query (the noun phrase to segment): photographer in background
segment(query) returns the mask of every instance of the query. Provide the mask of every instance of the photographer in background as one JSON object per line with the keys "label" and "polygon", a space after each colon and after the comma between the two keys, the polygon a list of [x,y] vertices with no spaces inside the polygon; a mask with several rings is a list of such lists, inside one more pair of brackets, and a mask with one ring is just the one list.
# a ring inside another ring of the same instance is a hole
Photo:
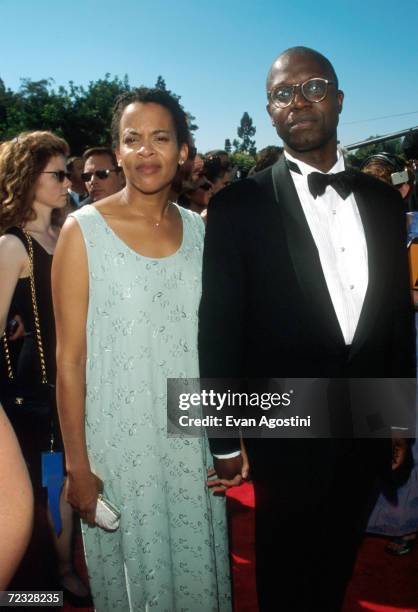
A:
{"label": "photographer in background", "polygon": [[409,202],[411,211],[418,211],[418,197],[417,190],[418,168],[418,130],[415,130],[408,133],[405,137],[402,144],[402,149],[405,157],[408,161],[411,168],[415,176],[415,186],[411,193]]}
{"label": "photographer in background", "polygon": [[[409,197],[413,189],[415,178],[414,173],[409,165],[405,160],[398,156],[390,153],[384,152],[372,155],[366,158],[359,169],[365,173],[376,177],[397,189],[406,203],[409,204]],[[408,204],[407,210],[410,209]]]}

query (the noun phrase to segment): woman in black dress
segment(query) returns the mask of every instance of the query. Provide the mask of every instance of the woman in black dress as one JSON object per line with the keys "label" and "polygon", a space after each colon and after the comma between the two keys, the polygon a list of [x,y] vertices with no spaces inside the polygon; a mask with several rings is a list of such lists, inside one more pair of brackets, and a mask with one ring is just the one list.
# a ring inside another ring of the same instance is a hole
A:
{"label": "woman in black dress", "polygon": [[[51,291],[51,267],[53,254],[58,237],[61,217],[65,214],[70,183],[66,170],[67,142],[49,132],[38,131],[24,133],[0,146],[0,335],[4,333],[9,315],[19,314],[23,321],[25,332],[21,350],[14,363],[7,359],[8,347],[7,337],[1,337],[8,372],[2,374],[2,384],[12,376],[17,389],[23,390],[22,395],[36,399],[40,389],[51,389],[52,407],[47,412],[41,406],[26,408],[25,403],[8,401],[8,415],[14,427],[29,469],[37,505],[46,508],[46,494],[41,481],[41,453],[50,449],[51,430],[55,436],[55,446],[61,446],[54,404],[54,389],[56,373],[55,348],[56,343]],[[71,508],[61,495],[62,533],[57,537],[51,528],[54,546],[57,556],[57,571],[60,587],[69,592],[69,596],[87,596],[89,592],[72,569],[71,544],[73,517]],[[31,285],[31,259],[33,263],[33,285]],[[40,526],[35,523],[35,533]]]}

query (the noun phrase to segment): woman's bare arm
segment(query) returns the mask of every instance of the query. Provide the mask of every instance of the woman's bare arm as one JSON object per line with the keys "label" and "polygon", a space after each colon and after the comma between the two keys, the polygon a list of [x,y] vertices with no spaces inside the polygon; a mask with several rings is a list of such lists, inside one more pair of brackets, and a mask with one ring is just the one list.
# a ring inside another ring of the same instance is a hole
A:
{"label": "woman's bare arm", "polygon": [[0,591],[5,589],[12,577],[25,551],[32,532],[33,510],[33,498],[32,489],[28,473],[14,432],[0,405],[0,543]]}
{"label": "woman's bare arm", "polygon": [[4,332],[7,321],[7,317],[14,292],[19,278],[24,274],[29,274],[29,260],[25,248],[20,240],[15,235],[4,235],[0,237],[0,336]]}
{"label": "woman's bare arm", "polygon": [[85,377],[86,355],[86,326],[89,288],[87,255],[80,227],[74,218],[69,218],[63,226],[55,251],[52,269],[52,289],[57,336],[57,398],[59,417],[65,449],[67,474],[66,491],[68,501],[88,522],[93,523],[98,491],[98,483],[91,471],[87,451],[85,433]]}

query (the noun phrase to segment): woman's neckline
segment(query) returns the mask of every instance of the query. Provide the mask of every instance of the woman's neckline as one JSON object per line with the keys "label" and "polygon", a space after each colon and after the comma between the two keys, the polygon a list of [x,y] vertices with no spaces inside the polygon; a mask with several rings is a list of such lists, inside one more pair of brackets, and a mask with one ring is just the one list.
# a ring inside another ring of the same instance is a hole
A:
{"label": "woman's neckline", "polygon": [[180,207],[175,202],[171,202],[175,207],[179,213],[182,224],[182,238],[179,246],[176,251],[169,255],[161,257],[151,257],[140,253],[128,245],[114,230],[109,224],[106,220],[104,216],[95,206],[90,206],[100,218],[101,220],[118,242],[119,242],[124,246],[126,250],[141,258],[152,261],[165,261],[178,255],[182,250],[184,245],[185,237],[185,230],[184,217]]}
{"label": "woman's neckline", "polygon": [[54,253],[49,252],[34,236],[30,233],[30,231],[23,228],[24,231],[29,235],[33,242],[37,244],[48,256],[52,257]]}

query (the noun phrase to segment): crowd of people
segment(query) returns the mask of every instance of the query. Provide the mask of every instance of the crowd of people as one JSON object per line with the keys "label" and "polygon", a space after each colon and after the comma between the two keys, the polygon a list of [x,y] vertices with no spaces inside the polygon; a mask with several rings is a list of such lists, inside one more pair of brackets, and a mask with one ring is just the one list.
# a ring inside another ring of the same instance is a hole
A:
{"label": "crowd of people", "polygon": [[[224,491],[245,481],[250,468],[256,496],[256,571],[259,611],[339,611],[364,529],[392,537],[386,551],[399,556],[411,551],[418,527],[418,454],[413,421],[395,410],[380,439],[358,439],[353,436],[344,385],[326,407],[331,433],[327,439],[244,439],[238,430],[230,437],[167,437],[167,379],[194,378],[220,379],[313,378],[415,378],[414,294],[418,271],[408,268],[407,248],[418,234],[413,202],[416,179],[415,157],[380,153],[365,160],[360,170],[349,169],[337,142],[337,126],[344,99],[333,65],[317,51],[299,46],[282,53],[271,65],[267,81],[268,112],[285,147],[265,147],[246,178],[224,150],[197,153],[182,107],[167,91],[142,87],[117,98],[112,119],[112,144],[88,148],[81,157],[71,156],[66,141],[47,131],[24,132],[0,145],[0,319],[2,372],[0,398],[20,445],[32,485],[6,416],[0,412],[0,491],[11,491],[10,475],[19,484],[7,498],[16,510],[12,514],[0,503],[2,546],[0,557],[0,589],[8,585],[27,545],[26,558],[40,553],[30,538],[33,496],[49,532],[51,547],[43,553],[55,558],[56,584],[74,606],[94,605],[99,612],[154,609],[162,612],[231,611],[228,539]],[[73,546],[76,517],[80,516],[90,584],[85,585],[74,569]],[[97,499],[110,500],[120,514],[120,526],[112,532],[97,527]],[[388,475],[390,463],[394,471],[409,467],[402,483]],[[328,546],[328,532],[340,532],[338,550]],[[282,563],[277,566],[277,550],[286,551]]]}

